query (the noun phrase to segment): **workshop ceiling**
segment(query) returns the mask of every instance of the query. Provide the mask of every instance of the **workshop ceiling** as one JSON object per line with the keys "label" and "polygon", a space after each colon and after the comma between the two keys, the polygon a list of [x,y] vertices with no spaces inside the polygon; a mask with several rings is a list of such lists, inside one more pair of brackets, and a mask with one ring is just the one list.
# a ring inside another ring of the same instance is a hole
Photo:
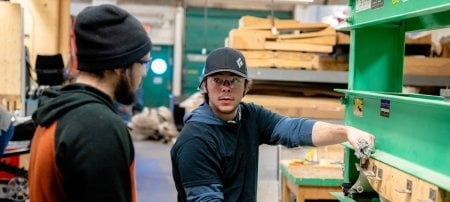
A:
{"label": "workshop ceiling", "polygon": [[[276,10],[288,10],[293,8],[296,3],[295,0],[71,0],[72,2],[81,3],[101,3],[106,2],[118,4],[129,4],[152,5],[158,5],[173,6],[182,5],[192,7],[204,7],[206,6],[212,8],[242,9],[271,9],[273,4],[273,8]],[[348,0],[315,0],[310,3],[302,3],[300,4],[313,5],[346,5]]]}

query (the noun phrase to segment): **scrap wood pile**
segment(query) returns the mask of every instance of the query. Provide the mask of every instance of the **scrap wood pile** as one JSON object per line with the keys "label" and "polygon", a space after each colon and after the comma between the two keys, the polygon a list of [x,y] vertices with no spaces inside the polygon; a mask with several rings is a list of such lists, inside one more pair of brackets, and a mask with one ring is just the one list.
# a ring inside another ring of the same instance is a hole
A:
{"label": "scrap wood pile", "polygon": [[246,59],[248,67],[264,67],[291,68],[331,70],[330,68],[336,70],[346,70],[347,66],[344,60],[344,65],[337,65],[339,59],[330,55],[333,51],[333,47],[338,44],[348,44],[349,39],[348,35],[338,32],[327,24],[318,22],[316,23],[301,23],[295,20],[289,19],[282,19],[260,18],[249,16],[243,16],[239,21],[239,27],[230,31],[228,38],[228,46],[240,50],[244,55]]}
{"label": "scrap wood pile", "polygon": [[172,114],[170,110],[166,107],[151,108],[145,107],[141,112],[133,116],[130,123],[128,125],[132,131],[130,133],[132,138],[136,140],[163,140],[165,143],[172,142],[176,139],[179,133],[175,125],[174,119]]}

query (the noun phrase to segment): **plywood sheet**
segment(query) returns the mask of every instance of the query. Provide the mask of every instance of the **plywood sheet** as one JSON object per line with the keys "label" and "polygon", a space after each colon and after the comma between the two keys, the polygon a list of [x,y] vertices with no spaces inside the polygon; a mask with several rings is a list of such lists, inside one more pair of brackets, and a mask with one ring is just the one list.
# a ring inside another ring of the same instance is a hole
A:
{"label": "plywood sheet", "polygon": [[296,51],[312,52],[323,53],[331,53],[333,49],[333,46],[327,45],[306,44],[302,44],[286,42],[270,42],[266,41],[264,47],[269,50],[275,50]]}
{"label": "plywood sheet", "polygon": [[263,106],[273,111],[289,117],[304,117],[309,118],[332,119],[343,119],[344,111],[344,106],[340,104],[339,99],[333,98],[318,98],[296,97],[273,96],[267,95],[246,95],[243,100],[246,102],[252,102]]}
{"label": "plywood sheet", "polygon": [[239,28],[242,29],[262,29],[271,30],[273,26],[272,23],[274,23],[275,27],[279,30],[295,30],[310,31],[319,30],[328,27],[329,25],[325,23],[300,23],[299,21],[286,19],[281,20],[279,19],[274,19],[273,22],[271,18],[262,18],[251,16],[244,16],[240,18],[239,23]]}
{"label": "plywood sheet", "polygon": [[292,43],[304,44],[308,44],[327,45],[335,45],[337,40],[336,41],[336,36],[321,36],[317,37],[306,38],[296,39],[292,39],[280,40],[278,41]]}
{"label": "plywood sheet", "polygon": [[304,32],[296,34],[282,34],[277,37],[280,39],[297,39],[308,38],[324,36],[334,36],[336,35],[336,31],[334,28],[330,27],[327,27],[325,28],[311,32]]}
{"label": "plywood sheet", "polygon": [[232,29],[229,33],[229,47],[237,49],[250,50],[262,50],[266,47],[264,47],[265,41],[269,38],[274,38],[274,37],[271,32],[272,31],[262,30],[246,30]]}
{"label": "plywood sheet", "polygon": [[337,44],[343,45],[347,45],[350,44],[350,34],[348,33],[341,32],[337,32],[336,35],[337,40]]}
{"label": "plywood sheet", "polygon": [[246,59],[247,65],[249,68],[256,67],[266,67],[287,68],[310,69],[315,69],[318,65],[318,55],[310,53],[295,52],[285,51],[241,51]]}
{"label": "plywood sheet", "polygon": [[9,1],[1,1],[0,4],[0,43],[2,47],[0,50],[0,95],[20,95],[21,91],[21,72],[23,43],[22,36],[23,31],[22,26],[22,11],[20,5],[8,2]]}
{"label": "plywood sheet", "polygon": [[438,76],[449,76],[450,78],[450,58],[439,58],[419,57],[407,56],[404,60],[404,74],[409,75],[417,75]]}

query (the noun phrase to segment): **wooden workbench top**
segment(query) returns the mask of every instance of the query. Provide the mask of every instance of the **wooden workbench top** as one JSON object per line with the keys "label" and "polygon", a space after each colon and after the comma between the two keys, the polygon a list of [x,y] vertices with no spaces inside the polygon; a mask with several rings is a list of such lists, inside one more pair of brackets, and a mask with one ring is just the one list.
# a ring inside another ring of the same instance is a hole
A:
{"label": "wooden workbench top", "polygon": [[283,160],[280,164],[280,168],[283,175],[287,176],[288,179],[295,184],[300,185],[323,186],[340,186],[343,181],[343,173],[341,165],[337,164],[306,164],[290,161],[292,160]]}

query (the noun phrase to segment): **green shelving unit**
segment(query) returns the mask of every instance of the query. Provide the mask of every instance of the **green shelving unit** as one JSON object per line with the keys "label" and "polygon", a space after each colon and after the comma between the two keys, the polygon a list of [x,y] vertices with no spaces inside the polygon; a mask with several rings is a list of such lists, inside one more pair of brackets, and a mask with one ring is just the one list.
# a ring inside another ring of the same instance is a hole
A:
{"label": "green shelving unit", "polygon": [[[419,31],[450,27],[450,0],[350,0],[351,16],[348,20],[351,25],[347,28],[351,33],[351,41],[348,80],[348,89],[339,91],[345,94],[343,101],[346,107],[345,112],[345,124],[357,127],[374,134],[376,138],[376,152],[372,158],[434,185],[450,193],[450,102],[446,102],[443,97],[417,94],[402,94],[402,87],[404,83],[403,69],[404,63],[405,32]],[[351,149],[347,147],[344,182],[355,182],[358,174],[353,165],[357,161]]]}

